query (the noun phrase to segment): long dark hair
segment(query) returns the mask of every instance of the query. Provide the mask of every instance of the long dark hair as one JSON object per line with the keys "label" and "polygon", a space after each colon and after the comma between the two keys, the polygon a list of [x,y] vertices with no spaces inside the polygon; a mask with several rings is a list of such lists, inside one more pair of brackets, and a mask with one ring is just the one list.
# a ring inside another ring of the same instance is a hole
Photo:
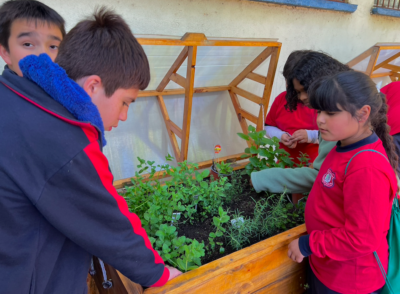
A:
{"label": "long dark hair", "polygon": [[297,51],[292,51],[288,57],[283,69],[283,71],[282,73],[285,79],[287,80],[289,79],[291,74],[299,61],[306,55],[314,51],[308,50],[295,50]]}
{"label": "long dark hair", "polygon": [[308,92],[310,104],[314,109],[329,112],[335,112],[340,111],[338,104],[343,109],[349,112],[354,118],[356,115],[356,111],[360,109],[365,105],[369,105],[371,109],[369,120],[373,129],[382,142],[388,157],[390,163],[394,170],[398,172],[398,157],[393,139],[389,134],[390,128],[387,122],[387,113],[388,107],[385,95],[379,92],[371,78],[363,73],[354,71],[338,73],[332,76],[322,78],[314,83],[310,88]]}
{"label": "long dark hair", "polygon": [[297,79],[304,88],[306,92],[310,85],[316,80],[322,77],[331,75],[335,74],[339,72],[347,71],[351,70],[347,65],[343,64],[335,59],[324,53],[318,52],[313,51],[306,54],[298,61],[295,67],[287,80],[287,90],[286,99],[287,103],[285,107],[288,111],[293,111],[297,109],[297,105],[299,101],[298,96],[293,84],[293,79]]}

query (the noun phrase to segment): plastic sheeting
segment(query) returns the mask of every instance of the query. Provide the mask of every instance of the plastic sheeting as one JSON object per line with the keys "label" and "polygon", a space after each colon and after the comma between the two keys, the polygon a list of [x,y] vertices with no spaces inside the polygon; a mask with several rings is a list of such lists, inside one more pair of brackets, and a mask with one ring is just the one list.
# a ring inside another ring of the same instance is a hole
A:
{"label": "plastic sheeting", "polygon": [[[137,169],[138,157],[153,161],[159,164],[165,163],[165,157],[168,153],[174,155],[161,112],[156,97],[143,97],[136,100],[129,109],[127,121],[120,123],[118,128],[106,133],[108,144],[103,150],[109,161],[115,180],[132,177]],[[210,93],[194,94],[192,112],[188,158],[189,162],[199,162],[213,158],[213,147],[217,144],[222,145],[221,157],[242,152],[247,146],[244,140],[240,139],[236,134],[242,131],[230,98],[227,91]],[[195,87],[216,86],[228,85],[265,47],[198,47],[195,77]],[[149,46],[143,46],[149,59],[151,72],[151,81],[147,90],[155,90],[183,48],[179,46]],[[163,96],[171,120],[182,128],[184,104],[184,95]],[[246,79],[238,86],[257,95],[262,96],[264,87],[259,83]],[[244,109],[257,116],[260,110],[260,106],[239,96],[240,103]],[[254,72],[266,76],[269,64],[269,57]],[[186,77],[186,61],[178,71],[181,76]],[[165,89],[181,88],[171,81]],[[181,140],[177,137],[179,145]]]}

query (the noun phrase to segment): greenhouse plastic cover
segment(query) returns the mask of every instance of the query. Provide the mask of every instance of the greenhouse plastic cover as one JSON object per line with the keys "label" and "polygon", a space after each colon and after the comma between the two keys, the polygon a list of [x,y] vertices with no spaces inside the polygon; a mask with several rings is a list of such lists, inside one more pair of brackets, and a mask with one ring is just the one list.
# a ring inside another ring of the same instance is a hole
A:
{"label": "greenhouse plastic cover", "polygon": [[[119,123],[118,128],[106,133],[107,145],[103,150],[109,161],[115,180],[127,178],[134,176],[138,163],[137,157],[153,161],[157,164],[165,163],[165,157],[168,153],[174,155],[163,118],[156,97],[140,97],[130,107],[127,121]],[[188,156],[188,162],[199,162],[211,159],[214,155],[213,151],[216,144],[220,144],[222,149],[220,157],[241,153],[247,146],[245,141],[236,134],[242,131],[228,92],[229,91],[217,92],[194,94],[192,108],[192,112]],[[252,61],[263,51],[266,47],[223,47],[199,46],[197,50],[197,58],[195,76],[195,87],[223,86],[228,84]],[[155,90],[183,48],[183,46],[165,46],[145,45],[144,49],[149,59],[151,74],[151,81],[147,90]],[[171,120],[182,129],[184,104],[184,95],[163,96]],[[264,86],[246,78],[238,87],[262,97]],[[242,108],[257,116],[260,110],[260,106],[239,96],[239,100]],[[269,57],[253,72],[266,76],[269,64]],[[186,60],[177,73],[186,78]],[[180,86],[171,81],[165,89],[180,89]],[[271,94],[271,100],[276,96],[280,92]],[[177,136],[177,140],[180,147],[180,140]]]}

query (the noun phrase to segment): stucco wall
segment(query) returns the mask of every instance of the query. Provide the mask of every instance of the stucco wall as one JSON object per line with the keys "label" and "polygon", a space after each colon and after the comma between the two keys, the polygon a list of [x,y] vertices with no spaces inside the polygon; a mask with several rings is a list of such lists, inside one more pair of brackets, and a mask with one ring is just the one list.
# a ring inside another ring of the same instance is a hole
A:
{"label": "stucco wall", "polygon": [[[83,17],[90,14],[96,5],[106,5],[112,7],[125,18],[135,34],[149,34],[182,35],[187,32],[199,32],[211,37],[264,38],[277,38],[283,44],[270,102],[284,89],[284,81],[281,74],[283,66],[290,52],[297,49],[322,50],[343,62],[347,62],[377,42],[400,42],[398,30],[400,19],[369,14],[374,0],[349,0],[353,4],[358,4],[358,10],[353,14],[260,3],[245,0],[119,0],[112,2],[104,0],[91,1],[87,0],[43,0],[43,2],[55,9],[66,19],[68,30]],[[132,176],[136,166],[132,162],[138,155],[161,163],[164,155],[172,152],[159,109],[154,98],[141,98],[142,104],[135,103],[131,111],[133,118],[118,129],[107,135],[110,144],[105,150],[117,179]],[[239,140],[235,134],[241,131],[228,96],[224,94],[205,94],[194,99],[194,107],[206,105],[213,110],[214,125],[210,129],[205,127],[203,122],[205,113],[198,111],[194,112],[192,129],[194,133],[190,141],[189,160],[198,161],[211,158],[212,143],[223,137],[232,139],[226,140],[224,155],[242,152],[245,144]],[[182,99],[170,97],[166,102],[171,117],[180,127],[182,114],[178,111],[173,111],[178,104],[182,104]],[[148,115],[144,121],[135,115],[137,109],[150,109],[153,114],[148,127],[141,126],[139,132],[128,137],[127,133],[135,129],[137,125],[150,120]],[[219,128],[216,118],[223,116],[224,120]],[[227,107],[220,107],[222,103],[226,103]],[[258,114],[256,108],[254,114]]]}

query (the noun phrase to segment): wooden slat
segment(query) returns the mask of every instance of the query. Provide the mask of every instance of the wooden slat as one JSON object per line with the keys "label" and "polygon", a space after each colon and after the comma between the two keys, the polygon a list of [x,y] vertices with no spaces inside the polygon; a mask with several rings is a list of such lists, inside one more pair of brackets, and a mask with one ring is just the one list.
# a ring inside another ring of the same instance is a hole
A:
{"label": "wooden slat", "polygon": [[233,288],[235,293],[268,293],[272,294],[291,293],[301,293],[305,290],[301,288],[301,280],[305,281],[307,259],[300,264],[292,261],[287,255],[287,247],[289,243],[303,235],[307,232],[304,224],[236,252],[204,265],[199,268],[184,274],[168,282],[165,286],[158,288],[150,288],[145,290],[145,294],[151,294],[172,293],[176,294],[191,293],[214,293],[223,294],[232,293]]}
{"label": "wooden slat", "polygon": [[241,96],[258,104],[262,104],[263,101],[261,97],[258,96],[240,88],[236,87],[232,87],[231,90],[237,94]]}
{"label": "wooden slat", "polygon": [[[161,92],[159,92],[155,90],[150,90],[140,91],[138,95],[138,97],[148,97],[162,95],[162,96],[175,95],[185,94],[185,89],[168,89],[170,90],[165,90]],[[202,87],[194,88],[194,93],[198,94],[199,93],[213,92],[224,91],[228,90],[232,87],[228,86],[215,86],[213,87]]]}
{"label": "wooden slat", "polygon": [[170,76],[170,80],[171,80],[182,87],[185,88],[186,84],[186,79],[180,75],[176,73],[174,73]]}
{"label": "wooden slat", "polygon": [[182,129],[177,126],[173,121],[169,120],[169,126],[172,131],[180,138],[182,138]]}
{"label": "wooden slat", "polygon": [[257,124],[258,120],[258,118],[252,114],[251,114],[245,110],[244,109],[240,109],[240,113],[242,116],[242,118],[248,119],[250,121],[255,124]]}
{"label": "wooden slat", "polygon": [[369,76],[372,78],[377,78],[382,77],[389,76],[393,73],[391,72],[386,72],[382,73],[378,73],[372,74]]}
{"label": "wooden slat", "polygon": [[381,67],[384,68],[391,70],[395,72],[399,72],[400,70],[400,66],[399,66],[388,64],[384,65]]}
{"label": "wooden slat", "polygon": [[274,80],[276,72],[278,61],[280,53],[280,48],[274,48],[270,61],[264,89],[263,96],[263,101],[264,109],[262,121],[264,122],[267,114],[267,111],[269,104],[271,94]]}
{"label": "wooden slat", "polygon": [[[242,112],[242,108],[240,107],[240,103],[236,94],[231,90],[227,91],[229,92],[233,105],[239,121],[243,133],[247,135],[248,133],[248,125],[246,120],[242,115],[241,110]],[[249,148],[250,147],[252,146],[252,143],[249,141],[246,141]]]}
{"label": "wooden slat", "polygon": [[371,55],[374,48],[375,47],[372,47],[370,48],[353,59],[346,64],[350,67],[352,67],[354,66]]}
{"label": "wooden slat", "polygon": [[260,105],[259,115],[258,116],[256,124],[256,128],[257,132],[258,132],[264,129],[264,125],[263,112],[263,105]]}
{"label": "wooden slat", "polygon": [[377,61],[380,51],[379,47],[374,47],[372,51],[372,53],[366,69],[365,73],[370,76],[372,73]]}
{"label": "wooden slat", "polygon": [[246,77],[250,79],[259,83],[264,84],[266,83],[266,77],[263,76],[256,73],[251,72],[249,73],[248,73]]}
{"label": "wooden slat", "polygon": [[233,86],[237,86],[240,82],[244,80],[248,74],[254,70],[265,60],[272,54],[274,48],[272,47],[268,47],[257,56],[241,73],[228,85]]}
{"label": "wooden slat", "polygon": [[395,72],[391,72],[391,76],[393,76],[399,78],[400,78],[400,73]]}
{"label": "wooden slat", "polygon": [[389,46],[382,45],[384,46],[379,46],[381,50],[400,50],[400,46],[396,45],[398,46],[388,45]]}
{"label": "wooden slat", "polygon": [[176,158],[179,158],[181,154],[180,153],[179,146],[176,138],[175,135],[170,127],[171,120],[170,120],[165,104],[163,97],[160,95],[158,95],[157,98],[164,120],[164,122],[166,126],[168,135]]}
{"label": "wooden slat", "polygon": [[[131,179],[136,177],[129,177],[131,178],[127,178],[119,180],[114,181],[113,186],[117,189],[123,188],[126,186],[132,185]],[[236,154],[223,157],[220,157],[219,160],[227,162],[234,162],[242,159],[241,156],[246,153],[238,153],[240,154]],[[209,168],[212,164],[212,159],[204,161],[198,163],[198,169]],[[234,170],[240,169],[244,167],[244,166],[248,164],[248,161],[244,161],[243,163],[236,163],[232,164]],[[164,172],[156,172],[155,174],[155,178],[160,179],[168,177],[168,175]],[[143,177],[144,177],[144,181],[142,182],[146,182],[149,181],[149,174],[144,174]]]}
{"label": "wooden slat", "polygon": [[191,46],[188,50],[188,55],[187,70],[185,91],[184,114],[182,127],[181,156],[179,160],[181,162],[187,159],[189,143],[189,140],[191,121],[192,105],[194,89],[195,69],[197,53],[197,46]]}
{"label": "wooden slat", "polygon": [[387,59],[382,62],[374,67],[374,71],[380,68],[384,65],[388,64],[399,57],[400,57],[400,52]]}
{"label": "wooden slat", "polygon": [[169,82],[172,74],[177,72],[185,60],[188,54],[188,47],[185,47],[181,52],[165,76],[156,89],[156,91],[161,92],[163,91]]}

